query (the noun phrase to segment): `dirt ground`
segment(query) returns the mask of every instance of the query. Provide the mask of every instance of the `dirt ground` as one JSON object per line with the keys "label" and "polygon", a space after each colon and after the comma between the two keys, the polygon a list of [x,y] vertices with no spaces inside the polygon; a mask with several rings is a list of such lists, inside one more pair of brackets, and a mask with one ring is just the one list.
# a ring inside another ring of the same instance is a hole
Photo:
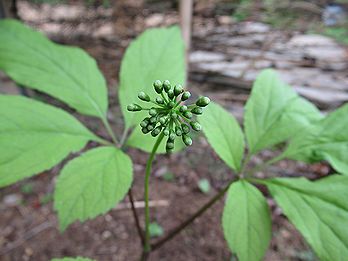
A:
{"label": "dirt ground", "polygon": [[[55,181],[62,164],[47,172],[0,190],[0,261],[20,261],[24,260],[45,261],[54,257],[73,256],[83,256],[102,261],[114,260],[121,261],[139,260],[141,252],[140,243],[134,224],[132,215],[126,199],[116,208],[106,214],[84,223],[74,223],[64,233],[60,233],[57,227],[57,219],[52,207],[52,196]],[[173,228],[211,198],[234,175],[211,149],[203,137],[198,137],[192,146],[183,152],[169,156],[158,156],[153,168],[153,174],[150,185],[150,198],[154,205],[151,209],[152,220],[157,221],[166,232]],[[176,237],[152,254],[150,260],[187,261],[236,260],[228,249],[221,229],[222,199]],[[119,134],[122,128],[122,119],[118,106],[116,92],[119,66],[124,50],[132,36],[126,34],[116,41],[110,41],[103,39],[65,38],[57,39],[62,43],[80,46],[96,58],[100,67],[107,79],[109,87],[111,111],[110,115],[115,119],[113,123]],[[316,260],[315,256],[301,236],[285,218],[272,199],[268,197],[269,204],[272,211],[273,227],[273,238],[265,258],[266,261],[281,260]],[[274,175],[283,176],[296,176],[305,175],[311,179],[328,174],[329,169],[324,163],[311,166],[284,160],[265,173],[257,173],[262,176]],[[128,150],[134,164],[134,182],[132,191],[139,206],[138,212],[142,221],[144,209],[142,207],[144,170],[148,154],[132,149]],[[81,121],[101,135],[107,135],[99,122],[89,118],[76,115]],[[213,187],[208,194],[201,193],[196,183],[202,178],[207,178]],[[252,160],[255,164],[277,152],[266,151]],[[174,179],[169,181],[164,178],[165,173],[174,173]],[[201,84],[194,82],[189,82],[193,89],[199,89]],[[202,16],[211,14],[202,7]],[[240,100],[237,104],[241,107],[246,100]],[[260,187],[264,194],[268,196],[267,189]],[[56,101],[51,102],[69,109]]]}

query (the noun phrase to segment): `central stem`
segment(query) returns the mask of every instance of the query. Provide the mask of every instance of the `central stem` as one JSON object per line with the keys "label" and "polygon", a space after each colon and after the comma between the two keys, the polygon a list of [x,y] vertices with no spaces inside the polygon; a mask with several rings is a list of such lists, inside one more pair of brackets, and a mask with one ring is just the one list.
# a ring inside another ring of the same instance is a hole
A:
{"label": "central stem", "polygon": [[144,252],[149,253],[150,251],[150,233],[149,229],[150,221],[149,198],[149,182],[151,171],[152,163],[154,159],[157,150],[160,144],[163,139],[164,135],[163,131],[162,131],[156,141],[153,148],[146,165],[144,194],[145,202],[145,237]]}

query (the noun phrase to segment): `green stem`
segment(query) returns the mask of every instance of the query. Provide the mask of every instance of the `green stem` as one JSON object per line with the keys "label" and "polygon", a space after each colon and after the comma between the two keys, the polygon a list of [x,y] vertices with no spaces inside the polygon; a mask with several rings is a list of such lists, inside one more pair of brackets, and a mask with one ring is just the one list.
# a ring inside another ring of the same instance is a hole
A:
{"label": "green stem", "polygon": [[119,144],[118,143],[117,139],[110,125],[109,124],[108,120],[106,118],[102,118],[102,121],[106,129],[112,140],[115,145]]}
{"label": "green stem", "polygon": [[161,94],[161,95],[163,99],[165,102],[166,103],[168,103],[169,102],[164,95],[162,91]]}
{"label": "green stem", "polygon": [[149,229],[150,221],[149,198],[149,182],[151,171],[152,163],[154,159],[157,150],[164,136],[163,132],[163,130],[157,139],[157,140],[153,148],[146,165],[145,180],[144,188],[145,194],[144,196],[145,200],[145,238],[144,251],[145,253],[149,253],[151,249],[150,242],[150,233]]}
{"label": "green stem", "polygon": [[125,127],[125,128],[122,134],[119,146],[122,148],[123,148],[125,143],[127,139],[127,135],[129,130],[129,128]]}
{"label": "green stem", "polygon": [[248,152],[244,160],[241,168],[238,174],[239,176],[243,178],[245,174],[246,173],[244,173],[253,155],[252,154]]}

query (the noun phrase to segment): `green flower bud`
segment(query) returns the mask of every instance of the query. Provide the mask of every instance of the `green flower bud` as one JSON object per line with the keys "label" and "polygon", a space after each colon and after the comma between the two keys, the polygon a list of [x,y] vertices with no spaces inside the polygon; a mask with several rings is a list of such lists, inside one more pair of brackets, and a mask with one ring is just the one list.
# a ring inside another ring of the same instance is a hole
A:
{"label": "green flower bud", "polygon": [[171,152],[174,148],[174,143],[175,142],[168,140],[166,144],[166,150],[167,152]]}
{"label": "green flower bud", "polygon": [[141,92],[138,94],[138,98],[143,101],[147,102],[151,101],[150,100],[149,94],[148,96],[145,92]]}
{"label": "green flower bud", "polygon": [[190,124],[193,130],[197,131],[201,131],[202,127],[201,126],[198,122],[192,121],[191,120]]}
{"label": "green flower bud", "polygon": [[203,113],[203,109],[200,107],[194,107],[191,111],[193,114],[200,115]]}
{"label": "green flower bud", "polygon": [[183,116],[189,119],[191,119],[193,116],[191,112],[187,111],[186,110],[183,114]]}
{"label": "green flower bud", "polygon": [[190,92],[186,91],[182,94],[181,99],[183,101],[184,101],[190,98],[191,94]]}
{"label": "green flower bud", "polygon": [[164,104],[164,101],[161,97],[157,97],[156,99],[156,103],[159,104]]}
{"label": "green flower bud", "polygon": [[153,85],[155,90],[158,94],[162,93],[163,89],[163,85],[161,81],[160,80],[156,80]]}
{"label": "green flower bud", "polygon": [[159,120],[160,124],[163,125],[166,123],[167,118],[165,117],[161,117]]}
{"label": "green flower bud", "polygon": [[206,106],[210,103],[210,99],[207,97],[201,96],[203,97],[201,97],[196,101],[196,105],[200,107],[204,107]]}
{"label": "green flower bud", "polygon": [[182,134],[182,139],[185,145],[187,146],[191,146],[192,144],[192,140],[190,136],[184,134],[183,136]]}
{"label": "green flower bud", "polygon": [[175,96],[178,96],[179,95],[184,91],[182,85],[179,84],[174,87],[174,92]]}
{"label": "green flower bud", "polygon": [[144,128],[145,127],[150,123],[149,118],[145,118],[140,124],[140,126]]}
{"label": "green flower bud", "polygon": [[178,118],[178,113],[177,115],[174,111],[171,115],[171,118],[175,120],[176,119]]}
{"label": "green flower bud", "polygon": [[179,111],[182,113],[188,110],[187,106],[183,105],[181,107],[180,105]]}
{"label": "green flower bud", "polygon": [[133,112],[137,111],[141,111],[142,109],[143,108],[139,105],[134,103],[133,104],[129,104],[127,107],[128,112],[129,111],[133,111]]}
{"label": "green flower bud", "polygon": [[152,131],[154,129],[154,125],[151,125],[151,124],[147,126],[147,129],[148,131]]}
{"label": "green flower bud", "polygon": [[167,95],[168,93],[168,98],[171,99],[173,99],[175,95],[173,90],[171,88],[169,91],[168,89]]}
{"label": "green flower bud", "polygon": [[166,92],[167,92],[171,89],[171,85],[169,81],[167,80],[166,79],[163,83],[163,86]]}
{"label": "green flower bud", "polygon": [[177,135],[173,132],[170,132],[168,140],[173,141],[175,140],[176,136]]}
{"label": "green flower bud", "polygon": [[175,102],[171,101],[169,101],[167,105],[169,108],[173,108],[175,106]]}
{"label": "green flower bud", "polygon": [[141,129],[144,134],[146,134],[150,131],[145,127],[144,127]]}
{"label": "green flower bud", "polygon": [[190,128],[187,124],[183,123],[181,125],[182,132],[185,134],[188,134],[190,132]]}
{"label": "green flower bud", "polygon": [[150,118],[149,121],[151,124],[155,124],[157,122],[157,118],[158,117],[154,116]]}
{"label": "green flower bud", "polygon": [[181,126],[176,126],[175,128],[175,132],[177,136],[181,136],[182,135],[182,131],[180,127]]}
{"label": "green flower bud", "polygon": [[169,136],[170,132],[170,130],[168,126],[164,129],[163,133],[165,136]]}
{"label": "green flower bud", "polygon": [[154,137],[156,137],[161,131],[161,127],[156,127],[153,131],[152,129],[151,135]]}
{"label": "green flower bud", "polygon": [[157,110],[155,108],[151,108],[149,111],[149,115],[153,116],[157,115]]}

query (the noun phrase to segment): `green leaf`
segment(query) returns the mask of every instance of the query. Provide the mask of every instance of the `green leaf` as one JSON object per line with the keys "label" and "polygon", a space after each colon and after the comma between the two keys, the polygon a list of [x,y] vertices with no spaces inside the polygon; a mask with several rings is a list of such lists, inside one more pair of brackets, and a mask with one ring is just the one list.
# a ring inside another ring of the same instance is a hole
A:
{"label": "green leaf", "polygon": [[155,237],[159,237],[163,235],[164,233],[162,226],[161,226],[157,223],[156,222],[152,222],[151,224],[150,222],[149,229],[150,235],[152,238]]}
{"label": "green leaf", "polygon": [[73,257],[66,257],[62,258],[55,258],[50,260],[53,261],[96,261],[93,259],[85,258],[81,257],[71,258]]}
{"label": "green leaf", "polygon": [[347,176],[334,175],[314,182],[311,182],[304,178],[279,178],[270,180],[265,183],[273,196],[282,209],[284,213],[302,234],[314,250],[320,259],[329,261],[334,260],[346,260],[348,253],[348,180]]}
{"label": "green leaf", "polygon": [[19,180],[33,175],[49,169],[65,158],[69,153],[78,151],[85,146],[89,140],[100,140],[73,117],[64,111],[49,105],[30,99],[18,96],[12,96],[0,95],[0,187],[14,183]]}
{"label": "green leaf", "polygon": [[285,141],[292,137],[304,128],[308,128],[315,122],[321,119],[322,116],[315,106],[297,95],[293,89],[281,81],[281,80],[274,70],[268,69],[260,73],[253,85],[251,95],[246,105],[244,123],[247,141],[248,141],[250,152],[254,154],[261,150]]}
{"label": "green leaf", "polygon": [[[144,135],[141,131],[141,129],[138,125],[133,131],[129,137],[127,141],[127,145],[144,151],[150,153],[157,139],[156,137],[151,136],[151,134]],[[173,152],[177,152],[181,150],[187,146],[182,142],[182,141],[181,137],[177,137],[174,142],[175,146]],[[157,153],[157,154],[161,154],[166,153],[166,138],[165,136],[163,140],[161,143],[158,148]]]}
{"label": "green leaf", "polygon": [[106,118],[107,105],[107,90],[105,80],[99,70],[94,59],[81,49],[73,47],[67,47],[53,43],[42,34],[33,30],[19,22],[14,20],[2,20],[0,23],[0,33],[1,37],[0,46],[0,70],[4,71],[15,81],[27,87],[32,88],[47,93],[64,102],[81,113],[102,118]]}
{"label": "green leaf", "polygon": [[121,64],[119,94],[121,107],[126,123],[126,127],[131,127],[139,123],[145,116],[147,112],[133,113],[127,111],[127,105],[134,102],[142,103],[137,99],[137,95],[141,90],[148,94],[153,98],[155,94],[153,87],[153,82],[158,79],[163,80],[168,80],[173,84],[184,84],[185,78],[184,45],[179,27],[176,26],[168,28],[164,28],[148,29],[134,41],[130,45],[127,49]]}
{"label": "green leaf", "polygon": [[232,184],[229,189],[223,213],[222,222],[224,234],[229,246],[232,251],[236,253],[240,261],[246,261],[261,260],[265,254],[271,238],[271,221],[269,208],[265,199],[258,189],[246,181],[241,180]]}
{"label": "green leaf", "polygon": [[325,160],[329,162],[337,171],[348,176],[348,133],[347,129],[348,123],[348,104],[346,104],[317,123],[311,128],[306,129],[299,133],[291,142],[282,156],[310,163]]}
{"label": "green leaf", "polygon": [[244,138],[243,133],[238,123],[235,119],[232,114],[228,112],[216,103],[211,102],[207,107],[204,112],[203,116],[200,117],[199,121],[203,127],[203,131],[206,136],[208,141],[215,151],[228,166],[235,170],[240,170],[241,165],[241,161],[243,157],[244,149]]}
{"label": "green leaf", "polygon": [[120,150],[114,147],[100,147],[87,152],[69,162],[64,168],[58,178],[54,195],[54,207],[58,214],[61,230],[65,230],[67,226],[77,220],[84,221],[88,219],[96,217],[97,215],[105,213],[116,205],[119,201],[123,199],[131,185],[133,176],[132,171],[132,163],[129,157]]}

